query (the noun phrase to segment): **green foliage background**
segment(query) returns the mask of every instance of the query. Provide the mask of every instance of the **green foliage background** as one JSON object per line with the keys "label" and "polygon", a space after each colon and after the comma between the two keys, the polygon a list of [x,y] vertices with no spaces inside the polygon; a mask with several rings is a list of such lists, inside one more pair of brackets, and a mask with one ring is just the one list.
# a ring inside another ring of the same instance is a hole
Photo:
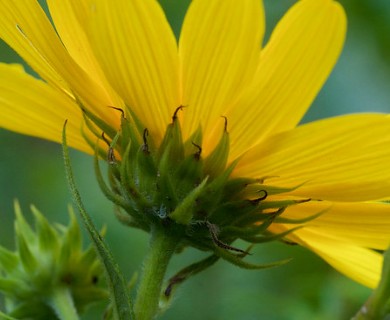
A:
{"label": "green foliage background", "polygon": [[[315,255],[300,247],[275,243],[258,247],[250,258],[256,262],[268,262],[289,257],[294,259],[288,265],[266,271],[244,271],[220,262],[202,274],[193,277],[178,290],[172,306],[161,319],[211,320],[234,319],[246,320],[259,319],[281,320],[308,319],[324,320],[349,319],[371,292],[334,271]],[[303,121],[306,121],[345,113],[374,111],[389,113],[390,106],[390,2],[386,0],[340,0],[347,12],[349,24],[346,46],[334,71]],[[23,136],[0,129],[0,244],[13,249],[13,199],[18,198],[26,215],[30,218],[29,205],[34,203],[50,220],[68,224],[67,204],[71,201],[65,179],[60,145],[49,142]],[[105,224],[108,228],[107,239],[126,276],[130,278],[135,271],[140,270],[142,258],[148,246],[148,235],[136,230],[131,230],[119,224],[114,217],[112,205],[102,196],[96,184],[92,167],[92,158],[73,150],[71,154],[77,182],[87,209],[99,227]],[[175,31],[178,36],[183,17],[190,0],[160,0]],[[295,1],[286,0],[265,0],[268,34],[284,13]],[[192,249],[174,259],[170,269],[169,275],[204,255]],[[0,62],[18,62],[22,61],[4,43],[0,43]],[[98,319],[105,305],[101,304],[91,309],[82,319]]]}

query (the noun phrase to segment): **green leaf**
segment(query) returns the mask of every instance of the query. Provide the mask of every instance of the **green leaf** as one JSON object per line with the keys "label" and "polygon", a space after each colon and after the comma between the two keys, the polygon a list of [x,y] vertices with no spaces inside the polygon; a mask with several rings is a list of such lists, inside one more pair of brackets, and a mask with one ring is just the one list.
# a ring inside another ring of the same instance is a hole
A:
{"label": "green leaf", "polygon": [[110,250],[95,227],[91,218],[86,211],[83,204],[78,190],[75,183],[71,166],[66,138],[66,121],[63,128],[63,142],[62,142],[64,161],[68,183],[74,201],[78,209],[84,224],[95,246],[97,252],[102,262],[106,275],[114,310],[115,318],[119,320],[129,320],[134,319],[132,308],[132,305],[125,281],[117,263],[114,259]]}

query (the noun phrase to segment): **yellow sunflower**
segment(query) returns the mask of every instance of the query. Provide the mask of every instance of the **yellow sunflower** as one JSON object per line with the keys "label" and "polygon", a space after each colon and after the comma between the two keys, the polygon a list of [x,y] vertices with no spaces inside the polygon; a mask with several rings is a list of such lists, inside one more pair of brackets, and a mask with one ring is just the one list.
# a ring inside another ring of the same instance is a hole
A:
{"label": "yellow sunflower", "polygon": [[[60,142],[64,120],[68,119],[68,145],[85,152],[93,153],[90,143],[94,129],[106,127],[115,132],[121,130],[121,110],[142,128],[138,133],[144,149],[149,140],[151,150],[164,144],[167,128],[178,119],[184,144],[199,150],[198,156],[208,159],[208,172],[213,174],[214,159],[218,163],[216,153],[228,132],[229,154],[225,145],[226,161],[221,160],[225,168],[231,168],[230,180],[256,181],[250,198],[264,216],[276,201],[278,216],[266,230],[274,234],[285,234],[286,239],[309,248],[342,273],[367,286],[375,287],[379,280],[382,256],[378,251],[386,249],[390,241],[390,205],[377,201],[390,197],[390,117],[380,114],[361,114],[341,116],[297,126],[331,71],[341,51],[346,31],[346,17],[339,3],[329,0],[301,0],[290,9],[277,25],[266,45],[262,47],[265,24],[263,7],[260,0],[193,0],[184,19],[178,43],[157,0],[47,0],[53,25],[36,0],[1,0],[0,36],[38,73],[42,81],[26,74],[20,66],[0,64],[0,126],[17,132]],[[217,236],[216,228],[222,226],[210,221],[207,226],[213,238]],[[201,188],[196,188],[190,192],[193,200]],[[187,223],[176,212],[174,216],[181,223]],[[208,183],[206,174],[198,186]],[[303,227],[285,233],[297,224]],[[114,137],[105,131],[111,142]],[[258,200],[253,195],[260,192]],[[245,197],[251,193],[244,190]]]}

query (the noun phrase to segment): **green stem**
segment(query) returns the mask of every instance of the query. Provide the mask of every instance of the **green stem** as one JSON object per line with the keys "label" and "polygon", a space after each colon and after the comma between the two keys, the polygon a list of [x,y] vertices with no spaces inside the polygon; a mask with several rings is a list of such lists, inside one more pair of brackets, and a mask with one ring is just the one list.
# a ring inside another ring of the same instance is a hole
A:
{"label": "green stem", "polygon": [[378,287],[377,291],[375,291],[358,312],[351,320],[365,320],[386,319],[390,319],[389,306],[386,302],[379,298],[388,297],[382,294]]}
{"label": "green stem", "polygon": [[57,316],[60,320],[79,320],[79,317],[75,308],[73,300],[69,288],[65,287],[60,287],[52,291],[48,299],[49,304],[55,312]]}
{"label": "green stem", "polygon": [[144,261],[143,270],[134,307],[135,315],[137,320],[150,320],[154,318],[158,311],[158,308],[163,282],[167,267],[177,245],[178,239],[167,232],[160,228],[155,228],[152,232],[149,251]]}
{"label": "green stem", "polygon": [[371,301],[373,299],[369,298],[368,300],[362,307],[358,312],[351,320],[366,320],[375,319],[371,313],[370,307]]}

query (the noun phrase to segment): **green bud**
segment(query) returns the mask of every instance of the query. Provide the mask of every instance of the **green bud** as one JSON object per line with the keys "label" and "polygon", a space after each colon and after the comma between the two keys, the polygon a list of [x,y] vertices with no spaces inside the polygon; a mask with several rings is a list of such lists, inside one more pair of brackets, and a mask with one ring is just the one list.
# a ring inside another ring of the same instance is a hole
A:
{"label": "green bud", "polygon": [[81,233],[73,211],[69,209],[71,222],[68,227],[60,225],[51,225],[47,220],[35,207],[31,208],[35,221],[35,232],[29,225],[24,218],[18,203],[15,203],[16,220],[15,225],[17,248],[14,253],[0,246],[0,290],[6,298],[6,310],[8,316],[17,318],[50,319],[56,319],[56,314],[63,312],[72,312],[76,314],[83,311],[88,305],[96,301],[107,298],[107,292],[97,286],[98,279],[101,273],[101,266],[92,247],[84,251],[82,247]]}

